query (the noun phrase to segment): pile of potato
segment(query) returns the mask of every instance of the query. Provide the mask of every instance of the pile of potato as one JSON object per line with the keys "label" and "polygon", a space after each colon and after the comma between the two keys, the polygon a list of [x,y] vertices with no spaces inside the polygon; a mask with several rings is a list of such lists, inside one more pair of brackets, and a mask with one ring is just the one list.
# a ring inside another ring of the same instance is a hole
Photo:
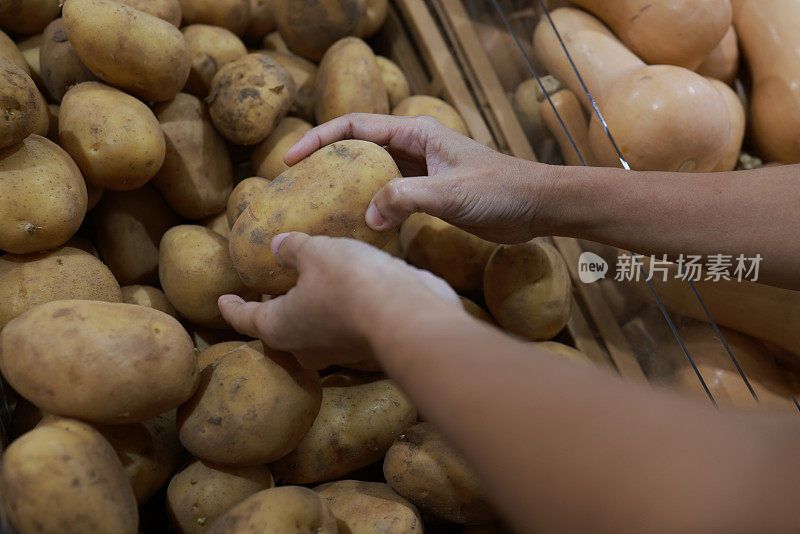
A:
{"label": "pile of potato", "polygon": [[[227,532],[422,532],[424,526],[489,524],[497,519],[471,469],[430,423],[418,423],[416,407],[373,361],[356,366],[369,372],[335,368],[319,373],[301,368],[293,356],[241,337],[224,323],[216,304],[218,296],[232,292],[252,301],[284,293],[296,283],[296,272],[277,266],[267,248],[273,235],[288,230],[360,239],[443,277],[463,295],[466,311],[531,341],[549,340],[563,329],[571,312],[571,286],[564,261],[546,241],[498,247],[428,215],[415,215],[398,231],[378,233],[365,226],[364,211],[375,192],[400,173],[389,153],[375,144],[350,139],[329,145],[288,169],[282,154],[315,124],[352,112],[430,114],[460,133],[470,134],[455,108],[436,97],[412,94],[403,71],[389,59],[375,55],[366,39],[380,29],[387,12],[386,0],[124,0],[21,0],[0,7],[0,94],[5,119],[0,126],[0,372],[20,397],[0,478],[4,517],[16,532]],[[544,346],[558,353],[566,349],[557,343]]]}

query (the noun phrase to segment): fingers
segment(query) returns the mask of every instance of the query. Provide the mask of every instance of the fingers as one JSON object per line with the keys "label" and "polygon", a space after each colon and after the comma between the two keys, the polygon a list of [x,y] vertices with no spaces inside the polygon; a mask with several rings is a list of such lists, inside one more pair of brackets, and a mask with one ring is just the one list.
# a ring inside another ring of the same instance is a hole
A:
{"label": "fingers", "polygon": [[284,162],[289,166],[293,165],[320,148],[336,141],[347,139],[359,139],[368,141],[397,150],[408,151],[413,148],[415,152],[420,152],[419,157],[424,157],[424,142],[418,142],[429,133],[424,126],[433,127],[432,123],[420,121],[418,117],[399,117],[384,115],[354,113],[342,116],[314,128],[305,133],[297,143],[287,151],[284,157]]}
{"label": "fingers", "polygon": [[264,333],[260,331],[264,322],[263,317],[268,303],[252,302],[246,302],[240,297],[236,295],[224,295],[218,298],[218,306],[223,317],[236,331],[254,338],[264,338]]}
{"label": "fingers", "polygon": [[297,270],[301,269],[300,251],[302,247],[311,237],[301,232],[290,232],[276,235],[271,242],[271,250],[274,257],[281,266]]}
{"label": "fingers", "polygon": [[442,192],[446,183],[444,178],[422,177],[395,178],[375,194],[367,210],[365,217],[367,224],[372,228],[379,231],[392,229],[399,225],[413,213],[421,211],[436,216],[440,216],[446,211],[445,198]]}

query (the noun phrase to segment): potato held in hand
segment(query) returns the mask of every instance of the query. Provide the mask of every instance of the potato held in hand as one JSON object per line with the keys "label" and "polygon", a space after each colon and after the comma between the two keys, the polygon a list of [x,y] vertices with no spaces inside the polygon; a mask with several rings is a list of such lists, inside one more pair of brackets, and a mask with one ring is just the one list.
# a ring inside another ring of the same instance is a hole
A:
{"label": "potato held in hand", "polygon": [[63,20],[68,38],[81,61],[99,78],[142,99],[152,101],[165,101],[175,96],[184,86],[188,77],[191,64],[191,56],[183,35],[175,26],[157,17],[111,0],[66,0],[63,9]]}
{"label": "potato held in hand", "polygon": [[186,449],[199,458],[221,465],[238,466],[259,465],[278,459],[292,450],[311,426],[320,407],[321,395],[318,373],[304,369],[290,354],[267,349],[265,354],[248,346],[242,346],[226,354],[202,370],[201,383],[195,396],[178,410],[179,437]]}
{"label": "potato held in hand", "polygon": [[389,154],[377,145],[361,140],[347,140],[334,143],[317,151],[279,176],[265,188],[265,192],[254,199],[232,227],[230,239],[230,253],[240,277],[250,287],[272,295],[285,293],[296,283],[297,272],[278,265],[270,250],[270,241],[275,235],[290,231],[300,231],[313,235],[354,238],[381,247],[391,239],[392,232],[376,232],[367,226],[364,215],[373,195],[390,180],[400,175],[397,167]]}
{"label": "potato held in hand", "polygon": [[4,214],[0,222],[0,249],[17,254],[24,254],[56,248],[66,242],[80,226],[86,212],[87,200],[86,186],[78,168],[68,154],[57,145],[45,138],[34,134],[27,137],[21,143],[0,150],[0,213]]}
{"label": "potato held in hand", "polygon": [[9,520],[20,534],[70,532],[77,534],[136,534],[138,521],[136,501],[127,476],[114,450],[98,432],[86,424],[75,420],[53,419],[42,424],[13,442],[4,454],[0,486]]}
{"label": "potato held in hand", "polygon": [[484,276],[484,296],[490,312],[497,322],[506,330],[532,340],[547,340],[559,333],[569,320],[572,298],[570,277],[564,260],[552,246],[540,239],[514,245],[500,245],[493,253],[487,265]]}
{"label": "potato held in hand", "polygon": [[0,333],[0,365],[3,375],[17,392],[47,412],[99,423],[121,424],[142,421],[170,410],[187,401],[196,388],[199,376],[194,348],[189,336],[177,320],[159,311],[136,305],[95,301],[63,300],[42,304],[11,321]]}
{"label": "potato held in hand", "polygon": [[217,300],[222,294],[237,294],[248,300],[258,300],[258,294],[248,290],[236,274],[229,256],[227,240],[215,232],[202,226],[190,225],[180,225],[172,228],[164,234],[160,244],[159,265],[159,275],[162,287],[168,299],[184,317],[201,326],[223,328],[227,326],[219,311]]}

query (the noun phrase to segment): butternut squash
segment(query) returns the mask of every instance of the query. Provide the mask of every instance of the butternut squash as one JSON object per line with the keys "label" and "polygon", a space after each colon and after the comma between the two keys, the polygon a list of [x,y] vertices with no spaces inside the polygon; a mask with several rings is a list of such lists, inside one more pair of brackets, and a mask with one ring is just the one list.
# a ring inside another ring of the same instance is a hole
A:
{"label": "butternut squash", "polygon": [[[540,111],[542,119],[550,132],[555,138],[559,146],[566,165],[577,166],[584,164],[592,165],[594,159],[587,144],[588,124],[579,101],[574,92],[569,89],[563,89],[550,96],[551,105],[545,100],[542,105]],[[583,163],[575,149],[576,147],[583,158]],[[567,131],[575,144],[574,146],[567,135]]]}
{"label": "butternut squash", "polygon": [[633,52],[650,64],[667,64],[696,69],[707,55],[718,45],[730,26],[732,17],[730,0],[572,0],[573,3],[589,11],[604,21]]}
{"label": "butternut squash", "polygon": [[732,24],[728,31],[717,46],[703,61],[697,69],[696,72],[706,77],[714,78],[729,84],[733,82],[738,72],[740,57],[738,43],[738,38],[734,27]]}
{"label": "butternut squash", "polygon": [[730,121],[731,124],[729,142],[723,155],[713,170],[714,172],[735,170],[738,162],[745,133],[746,119],[746,113],[743,104],[733,89],[725,83],[719,80],[712,78],[707,78],[723,97],[728,106]]}
{"label": "butternut squash", "polygon": [[[634,170],[649,170],[709,172],[717,165],[730,141],[730,117],[724,98],[707,79],[689,70],[669,65],[648,66],[621,43],[599,20],[577,9],[563,8],[552,12],[551,17],[588,89],[597,102],[621,153]],[[534,45],[538,56],[549,71],[580,97],[587,110],[591,110],[588,99],[549,22],[545,19],[538,24],[534,34]],[[589,144],[598,164],[605,166],[620,166],[619,159],[597,117],[593,114],[589,130]]]}
{"label": "butternut squash", "polygon": [[749,64],[752,80],[750,112],[753,138],[765,159],[791,163],[800,163],[800,52],[800,0],[733,0],[734,12],[734,22],[744,54]]}

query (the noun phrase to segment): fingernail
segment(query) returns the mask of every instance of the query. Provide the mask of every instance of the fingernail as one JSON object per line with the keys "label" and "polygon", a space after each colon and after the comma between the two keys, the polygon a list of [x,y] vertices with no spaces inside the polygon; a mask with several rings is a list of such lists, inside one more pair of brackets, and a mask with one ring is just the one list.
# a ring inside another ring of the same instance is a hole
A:
{"label": "fingernail", "polygon": [[272,239],[271,244],[271,251],[274,256],[276,254],[282,242],[290,233],[282,233],[277,235]]}
{"label": "fingernail", "polygon": [[226,294],[219,297],[218,301],[218,305],[223,305],[237,301],[242,301],[242,300],[239,296],[230,294]]}
{"label": "fingernail", "polygon": [[386,222],[374,204],[375,203],[371,203],[368,208],[365,215],[365,220],[369,226],[375,229],[380,229]]}

